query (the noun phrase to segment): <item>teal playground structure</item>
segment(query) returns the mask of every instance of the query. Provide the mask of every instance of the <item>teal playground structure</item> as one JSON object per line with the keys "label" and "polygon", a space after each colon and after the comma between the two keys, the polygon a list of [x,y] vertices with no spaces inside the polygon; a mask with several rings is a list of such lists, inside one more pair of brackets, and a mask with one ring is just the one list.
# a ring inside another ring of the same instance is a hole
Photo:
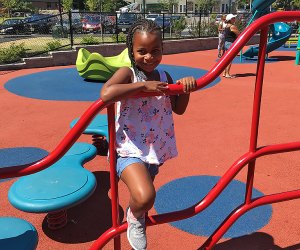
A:
{"label": "teal playground structure", "polygon": [[299,24],[298,33],[298,42],[297,46],[296,57],[295,64],[298,65],[300,64],[300,26]]}
{"label": "teal playground structure", "polygon": [[[286,42],[290,37],[292,33],[292,28],[287,24],[283,22],[279,22],[270,25],[270,36],[267,44],[266,53],[269,53],[275,50],[285,44]],[[255,20],[269,13],[269,10],[270,6],[277,0],[254,0],[252,4],[252,11],[253,15],[251,19],[248,24],[249,25]],[[258,55],[259,50],[259,46],[251,46],[246,52],[242,53],[241,52],[240,59],[241,60],[249,58],[253,58]]]}

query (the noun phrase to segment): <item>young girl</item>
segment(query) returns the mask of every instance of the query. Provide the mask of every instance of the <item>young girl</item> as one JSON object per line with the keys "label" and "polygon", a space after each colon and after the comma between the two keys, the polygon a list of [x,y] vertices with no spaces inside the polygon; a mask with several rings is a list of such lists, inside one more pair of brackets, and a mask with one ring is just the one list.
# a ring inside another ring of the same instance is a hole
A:
{"label": "young girl", "polygon": [[[164,91],[168,88],[168,83],[173,83],[169,74],[156,68],[161,62],[163,53],[161,31],[154,21],[143,19],[133,24],[128,33],[127,40],[128,53],[132,63],[132,67],[121,67],[102,88],[101,97],[104,102],[118,101],[117,106],[116,131],[117,173],[119,177],[128,187],[130,194],[129,207],[127,211],[127,220],[128,224],[127,235],[129,242],[133,249],[146,249],[147,245],[145,230],[145,213],[153,207],[156,193],[153,183],[154,177],[158,174],[159,168],[165,161],[177,155],[172,111],[179,115],[184,113],[189,101],[189,94],[196,86],[196,80],[192,77],[186,77],[176,81],[183,84],[185,94],[174,96],[163,96]],[[127,98],[141,91],[158,93],[163,95],[159,96],[138,98]]]}
{"label": "young girl", "polygon": [[225,21],[227,16],[223,15],[221,16],[221,20],[218,25],[219,38],[218,49],[218,57],[221,58],[225,51],[225,35],[224,33],[226,25]]}

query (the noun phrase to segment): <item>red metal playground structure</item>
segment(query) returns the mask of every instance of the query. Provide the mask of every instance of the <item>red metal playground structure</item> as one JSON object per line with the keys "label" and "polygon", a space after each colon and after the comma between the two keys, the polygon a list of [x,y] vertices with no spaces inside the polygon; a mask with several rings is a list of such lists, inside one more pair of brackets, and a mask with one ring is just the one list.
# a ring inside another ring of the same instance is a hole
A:
{"label": "red metal playground structure", "polygon": [[[252,193],[255,171],[255,165],[256,159],[263,156],[300,150],[300,141],[277,144],[258,147],[257,142],[260,114],[261,98],[264,75],[265,59],[269,25],[276,22],[291,22],[296,20],[300,23],[300,11],[292,11],[273,13],[262,17],[251,24],[238,38],[226,55],[205,75],[197,80],[197,90],[206,86],[220,75],[224,69],[234,58],[246,44],[249,39],[256,33],[260,31],[260,41],[253,104],[252,122],[251,126],[249,151],[236,160],[218,182],[201,201],[190,207],[180,211],[173,212],[151,216],[147,217],[147,226],[152,226],[184,219],[191,217],[203,211],[213,202],[240,171],[247,166],[248,170],[244,203],[238,207],[227,217],[210,237],[205,242],[200,249],[212,249],[218,241],[233,224],[237,219],[250,210],[256,207],[268,204],[276,203],[300,198],[300,189],[291,191],[266,195],[253,199]],[[66,135],[52,152],[44,158],[30,165],[15,166],[7,168],[0,169],[0,178],[8,178],[22,176],[34,173],[42,170],[50,166],[59,160],[69,149],[76,141],[84,130],[98,113],[105,108],[107,108],[109,127],[109,148],[110,152],[114,152],[115,130],[115,109],[113,103],[104,103],[100,98],[90,106],[71,130]],[[118,200],[118,187],[115,168],[115,154],[110,153],[110,176],[112,211],[112,227],[100,236],[92,245],[90,249],[94,250],[103,248],[110,240],[114,239],[114,249],[121,249],[120,234],[126,231],[127,223],[119,221]],[[165,94],[172,95],[183,93],[182,85],[171,85]],[[142,93],[135,96],[149,96],[154,94],[146,93]]]}

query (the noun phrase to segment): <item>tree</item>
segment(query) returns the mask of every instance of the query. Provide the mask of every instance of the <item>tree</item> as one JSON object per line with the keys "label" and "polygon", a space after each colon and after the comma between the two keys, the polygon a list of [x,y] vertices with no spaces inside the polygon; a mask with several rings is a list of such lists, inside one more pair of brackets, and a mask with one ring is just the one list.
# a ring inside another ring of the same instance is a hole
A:
{"label": "tree", "polygon": [[249,0],[236,0],[235,3],[238,9],[246,9],[246,7],[249,3]]}
{"label": "tree", "polygon": [[29,3],[24,1],[25,0],[0,0],[0,2],[7,11],[9,17],[10,17],[13,10],[31,10],[32,8]]}
{"label": "tree", "polygon": [[200,10],[201,10],[205,12],[209,11],[216,5],[218,1],[216,0],[196,0],[196,3],[199,9]]}
{"label": "tree", "polygon": [[293,8],[294,6],[294,9],[300,9],[300,0],[293,0],[292,3]]}
{"label": "tree", "polygon": [[179,2],[179,0],[159,0],[159,2],[162,6],[163,10],[168,10],[169,13],[173,13],[174,6],[177,6]]}
{"label": "tree", "polygon": [[115,11],[120,9],[120,8],[125,6],[129,4],[122,0],[101,0],[102,2],[102,11],[105,12],[115,12]]}
{"label": "tree", "polygon": [[72,9],[73,5],[73,0],[62,0],[62,6],[64,11],[67,12],[65,11],[70,11]]}
{"label": "tree", "polygon": [[278,0],[274,3],[274,7],[277,8],[281,8],[285,10],[290,10],[291,8],[291,2],[293,1],[289,0]]}
{"label": "tree", "polygon": [[98,9],[99,5],[99,1],[97,0],[87,0],[86,2],[86,6],[89,11],[96,11]]}

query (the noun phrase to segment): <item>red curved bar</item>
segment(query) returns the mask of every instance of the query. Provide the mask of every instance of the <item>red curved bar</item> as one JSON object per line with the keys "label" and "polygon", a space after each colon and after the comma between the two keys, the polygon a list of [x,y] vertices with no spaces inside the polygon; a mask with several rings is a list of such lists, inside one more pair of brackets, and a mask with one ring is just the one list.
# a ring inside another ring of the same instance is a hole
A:
{"label": "red curved bar", "polygon": [[[265,196],[255,199],[251,199],[253,185],[255,165],[255,160],[264,155],[300,150],[300,142],[295,142],[268,146],[257,149],[257,140],[263,79],[264,75],[264,71],[268,26],[273,23],[281,21],[287,21],[300,20],[300,11],[294,11],[292,12],[280,12],[267,15],[257,20],[250,26],[244,30],[230,49],[214,67],[205,75],[197,80],[197,89],[204,87],[214,80],[221,74],[224,69],[234,58],[254,34],[261,30],[260,43],[260,49],[257,70],[256,84],[254,96],[252,122],[250,140],[249,152],[245,154],[233,164],[206,196],[198,203],[184,210],[151,216],[147,218],[147,226],[150,226],[185,219],[195,215],[205,209],[211,204],[233,179],[238,174],[240,170],[248,164],[248,174],[246,187],[245,202],[231,214],[207,240],[200,249],[211,249],[234,222],[241,216],[248,211],[258,206],[300,198],[300,190],[293,191]],[[94,242],[90,249],[94,250],[103,248],[107,242],[126,230],[127,222],[117,227],[113,227],[108,230]],[[179,85],[171,85],[165,94],[177,94],[182,93],[182,87]],[[112,199],[118,200],[118,196],[112,193]],[[117,218],[113,216],[113,224],[117,224]],[[135,96],[147,96],[152,95],[143,93]],[[115,244],[115,249],[121,249],[120,245]],[[112,163],[111,168],[115,168]],[[112,185],[117,185],[115,181]]]}
{"label": "red curved bar", "polygon": [[84,130],[89,124],[97,114],[100,111],[107,106],[101,99],[99,99],[91,105],[87,111],[81,117],[76,124],[66,135],[53,151],[49,155],[38,161],[31,164],[13,166],[6,168],[0,168],[0,178],[9,178],[22,176],[34,173],[42,170],[50,166],[59,160],[68,150],[76,141],[81,135]]}
{"label": "red curved bar", "polygon": [[[218,77],[226,67],[246,44],[251,37],[259,31],[261,31],[259,56],[253,106],[252,124],[251,129],[249,152],[246,153],[235,162],[206,196],[198,203],[184,210],[163,214],[148,217],[146,225],[150,226],[175,221],[191,217],[202,211],[210,205],[240,171],[244,167],[248,164],[248,172],[247,185],[245,197],[245,202],[230,215],[208,239],[201,248],[206,249],[211,249],[234,222],[244,213],[255,207],[267,204],[300,198],[300,190],[292,191],[260,197],[256,199],[251,199],[253,184],[255,165],[255,160],[260,157],[266,155],[300,150],[300,142],[295,142],[273,145],[257,148],[257,139],[260,109],[260,104],[264,72],[265,56],[268,26],[273,23],[282,21],[289,22],[296,20],[300,21],[300,11],[291,11],[289,12],[280,12],[269,14],[258,19],[245,29],[230,49],[214,67],[206,74],[197,80],[197,89],[203,88]],[[97,113],[108,106],[108,113],[110,141],[109,146],[110,152],[114,152],[115,142],[114,106],[99,99],[90,106],[75,125],[52,152],[46,157],[32,164],[0,169],[0,178],[7,178],[31,174],[42,170],[53,164],[60,159],[75,142]],[[113,225],[93,243],[90,249],[100,249],[112,239],[115,239],[114,249],[121,249],[119,235],[127,229],[127,223],[120,224],[118,214],[118,190],[114,164],[115,160],[115,154],[111,153],[110,156],[112,215]],[[170,85],[165,94],[172,95],[183,93],[182,85]],[[150,96],[157,95],[153,93],[141,93],[132,97]]]}

